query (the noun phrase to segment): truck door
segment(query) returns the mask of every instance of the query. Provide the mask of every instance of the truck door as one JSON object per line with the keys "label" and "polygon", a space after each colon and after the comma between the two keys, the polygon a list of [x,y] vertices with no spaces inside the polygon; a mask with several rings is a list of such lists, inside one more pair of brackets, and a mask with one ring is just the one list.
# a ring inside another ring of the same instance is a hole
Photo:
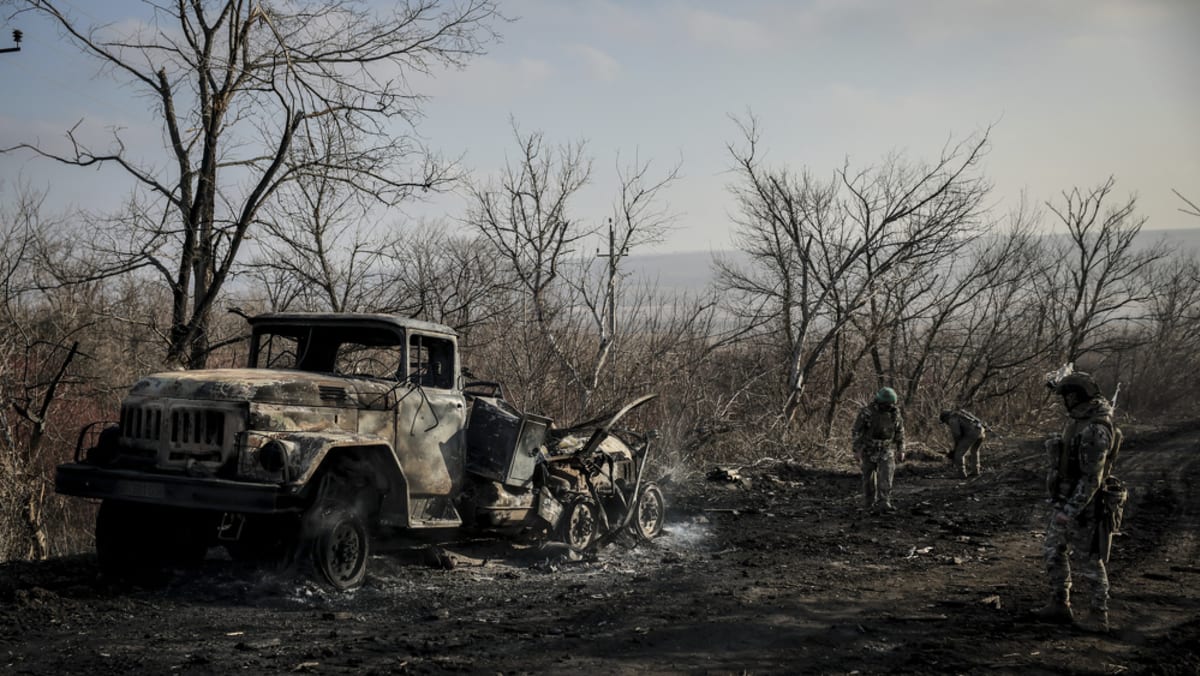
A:
{"label": "truck door", "polygon": [[434,522],[458,518],[452,504],[462,486],[465,468],[465,399],[458,387],[456,342],[450,337],[424,334],[409,330],[406,354],[408,387],[403,390],[396,411],[396,446],[408,480],[414,521]]}

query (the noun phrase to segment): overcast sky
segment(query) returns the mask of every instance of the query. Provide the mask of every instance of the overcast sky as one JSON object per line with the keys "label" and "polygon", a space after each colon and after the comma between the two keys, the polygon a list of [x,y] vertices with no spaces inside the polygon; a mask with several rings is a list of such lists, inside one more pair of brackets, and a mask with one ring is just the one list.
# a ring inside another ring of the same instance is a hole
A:
{"label": "overcast sky", "polygon": [[[1091,187],[1114,175],[1120,197],[1134,192],[1151,229],[1200,226],[1200,219],[1185,216],[1172,188],[1200,202],[1200,0],[753,0],[715,2],[676,0],[500,0],[503,11],[515,21],[497,27],[504,39],[462,71],[446,73],[420,87],[430,99],[420,128],[429,143],[482,175],[495,171],[514,150],[510,119],[524,131],[540,131],[554,144],[585,140],[595,162],[592,185],[575,206],[575,218],[602,224],[615,192],[617,159],[650,161],[652,173],[661,174],[680,163],[682,177],[664,197],[680,218],[660,251],[722,249],[730,244],[729,145],[740,140],[732,116],[756,115],[769,162],[828,175],[848,160],[852,167],[867,167],[896,151],[913,160],[934,159],[948,139],[960,140],[993,124],[991,149],[982,167],[995,184],[996,211],[1014,208],[1023,192],[1039,204],[1074,186]],[[0,147],[35,138],[57,142],[79,120],[94,128],[131,124],[131,105],[142,104],[129,89],[116,88],[45,25],[19,18],[4,22],[0,47],[10,46],[9,30],[22,27],[27,36],[20,53],[0,54]],[[116,174],[77,169],[68,174],[41,161],[0,155],[0,175],[6,196],[17,177],[49,189],[53,204],[101,204],[124,190]],[[74,0],[62,4],[103,20],[135,19],[142,3]],[[464,206],[458,199],[445,199],[411,214],[461,216]]]}

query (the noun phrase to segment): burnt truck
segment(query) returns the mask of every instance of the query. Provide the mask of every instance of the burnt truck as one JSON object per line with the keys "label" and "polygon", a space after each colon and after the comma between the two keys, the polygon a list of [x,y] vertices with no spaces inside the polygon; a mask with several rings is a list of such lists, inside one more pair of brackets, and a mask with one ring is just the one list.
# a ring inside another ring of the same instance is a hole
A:
{"label": "burnt truck", "polygon": [[648,540],[661,534],[666,513],[663,493],[645,474],[653,434],[620,426],[625,415],[654,398],[649,394],[594,419],[562,428],[546,417],[519,411],[496,382],[465,382],[454,330],[443,325],[382,314],[269,313],[251,317],[247,368],[161,372],[139,379],[123,399],[118,420],[90,423],[81,430],[73,461],[56,467],[56,491],[62,494],[100,500],[95,527],[95,547],[103,571],[121,576],[203,561],[211,547],[223,547],[233,559],[300,563],[315,578],[340,590],[362,584],[373,544],[431,529],[456,529],[535,541],[559,541],[580,551],[618,537]]}

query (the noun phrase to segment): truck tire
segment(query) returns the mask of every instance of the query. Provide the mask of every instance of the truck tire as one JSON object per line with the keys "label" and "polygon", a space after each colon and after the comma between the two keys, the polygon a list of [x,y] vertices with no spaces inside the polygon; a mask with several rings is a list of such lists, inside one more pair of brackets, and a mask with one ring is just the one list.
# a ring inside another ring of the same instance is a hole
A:
{"label": "truck tire", "polygon": [[586,497],[578,497],[569,503],[565,508],[559,522],[559,535],[561,540],[575,551],[583,551],[590,547],[598,535],[599,523],[598,508],[594,501]]}
{"label": "truck tire", "polygon": [[649,541],[661,534],[665,523],[665,500],[661,491],[655,483],[649,482],[643,485],[638,497],[634,515],[630,522],[630,527],[637,538],[643,541]]}
{"label": "truck tire", "polygon": [[360,586],[365,579],[370,549],[370,537],[366,522],[360,511],[349,506],[326,502],[315,505],[307,516],[311,561],[318,578],[338,590],[348,590]]}

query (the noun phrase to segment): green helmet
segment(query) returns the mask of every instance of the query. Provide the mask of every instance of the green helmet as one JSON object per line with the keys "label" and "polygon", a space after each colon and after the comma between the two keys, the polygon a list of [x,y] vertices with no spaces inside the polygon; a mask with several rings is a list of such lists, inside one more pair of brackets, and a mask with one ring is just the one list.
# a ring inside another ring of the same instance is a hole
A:
{"label": "green helmet", "polygon": [[897,393],[891,387],[883,387],[875,394],[875,403],[894,404],[898,401]]}

